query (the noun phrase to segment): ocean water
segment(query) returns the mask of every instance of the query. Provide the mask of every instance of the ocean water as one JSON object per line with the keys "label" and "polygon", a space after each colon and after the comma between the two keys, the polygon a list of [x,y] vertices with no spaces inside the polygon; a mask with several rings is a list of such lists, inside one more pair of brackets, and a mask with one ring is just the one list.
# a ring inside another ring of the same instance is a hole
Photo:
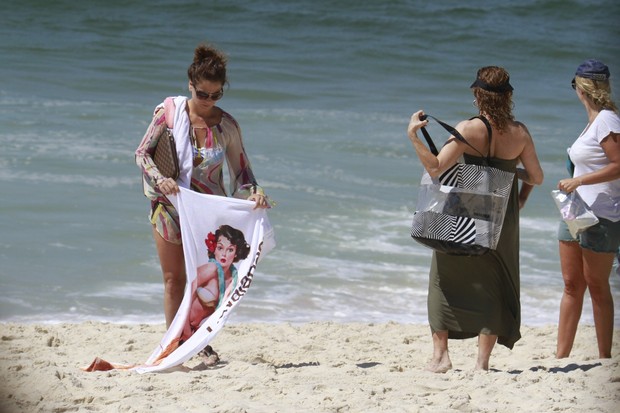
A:
{"label": "ocean water", "polygon": [[[23,0],[6,8],[0,21],[0,281],[0,321],[45,322],[93,320],[163,324],[161,274],[147,219],[148,205],[132,155],[149,123],[153,107],[168,96],[188,93],[186,71],[198,42],[210,41],[228,53],[230,86],[219,105],[238,119],[256,176],[278,206],[269,212],[279,246],[259,264],[252,290],[230,320],[234,322],[268,322],[347,321],[426,323],[426,296],[430,251],[408,237],[421,168],[405,132],[410,114],[421,108],[451,124],[476,114],[469,88],[479,66],[501,65],[510,71],[517,118],[529,125],[546,175],[544,184],[534,190],[521,216],[521,287],[523,324],[531,325],[556,324],[562,288],[555,233],[559,216],[549,194],[565,174],[565,150],[586,125],[585,112],[569,85],[577,64],[593,56],[609,64],[613,79],[620,75],[620,3],[612,0],[537,0],[481,2],[421,1],[198,1],[95,1],[87,2]],[[620,303],[620,276],[610,277],[617,310]],[[591,307],[587,299],[581,322],[592,323]],[[431,133],[439,139],[443,131],[431,127]],[[616,325],[620,325],[620,311],[616,311]],[[618,82],[613,89],[618,102]]]}

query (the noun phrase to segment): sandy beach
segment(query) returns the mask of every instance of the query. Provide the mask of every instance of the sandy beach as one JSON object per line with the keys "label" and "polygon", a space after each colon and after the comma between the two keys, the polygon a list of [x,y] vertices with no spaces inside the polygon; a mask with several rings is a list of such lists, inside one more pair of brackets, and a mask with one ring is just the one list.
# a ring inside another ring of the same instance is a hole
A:
{"label": "sandy beach", "polygon": [[114,363],[143,363],[164,334],[164,325],[126,325],[89,322],[80,324],[33,325],[27,324],[1,324],[0,361],[3,384],[0,393],[0,412],[392,412],[614,412],[620,404],[620,334],[615,334],[613,359],[597,359],[595,332],[592,326],[580,326],[571,358],[560,360],[554,358],[556,326],[522,328],[523,337],[511,351],[501,346],[496,347],[489,372],[473,372],[476,340],[450,341],[454,369],[445,374],[433,374],[423,370],[432,351],[428,326],[391,323],[377,324],[341,324],[322,322],[303,324],[228,324],[212,343],[223,359],[216,367],[206,368],[197,357],[171,372],[139,374],[127,371],[87,372],[81,370],[97,356]]}

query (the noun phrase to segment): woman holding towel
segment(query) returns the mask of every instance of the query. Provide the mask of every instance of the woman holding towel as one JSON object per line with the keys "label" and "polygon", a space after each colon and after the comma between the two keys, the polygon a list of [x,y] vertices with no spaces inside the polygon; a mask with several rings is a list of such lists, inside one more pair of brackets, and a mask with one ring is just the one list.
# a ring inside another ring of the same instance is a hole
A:
{"label": "woman holding towel", "polygon": [[[191,97],[179,96],[171,98],[156,107],[152,120],[135,154],[136,162],[143,174],[144,195],[151,201],[149,217],[163,275],[164,285],[164,309],[166,324],[169,328],[182,301],[186,282],[185,268],[178,213],[167,196],[177,194],[180,186],[202,193],[223,196],[243,197],[256,202],[256,208],[267,208],[269,204],[260,187],[258,187],[243,145],[240,127],[233,116],[215,104],[224,96],[224,87],[227,83],[226,66],[227,60],[223,53],[211,46],[202,44],[195,49],[193,61],[188,68],[188,87]],[[153,157],[160,136],[170,122],[165,116],[173,117],[173,133],[176,142],[180,173],[177,179],[163,177],[154,162]],[[230,187],[228,193],[224,187],[223,166],[226,161],[230,175]]]}

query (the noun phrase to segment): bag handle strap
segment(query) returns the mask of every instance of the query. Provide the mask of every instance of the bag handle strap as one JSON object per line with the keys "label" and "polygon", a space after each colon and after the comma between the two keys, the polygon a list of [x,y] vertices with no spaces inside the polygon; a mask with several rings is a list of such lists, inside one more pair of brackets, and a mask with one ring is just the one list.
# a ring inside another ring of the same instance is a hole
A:
{"label": "bag handle strap", "polygon": [[[453,127],[447,124],[442,121],[431,115],[424,115],[419,118],[422,120],[426,120],[428,117],[433,119],[458,140],[466,144],[480,154],[484,158],[490,161],[490,147],[492,130],[490,125],[487,119],[482,116],[475,117],[480,119],[484,122],[488,132],[489,146],[489,152],[486,157],[476,148],[472,145]],[[439,153],[430,135],[424,126],[421,130],[428,145],[430,150],[436,157]]]}
{"label": "bag handle strap", "polygon": [[[433,155],[437,156],[439,152],[438,151],[430,135],[426,129],[425,127],[421,127],[421,130],[426,141],[429,147],[429,149]],[[429,115],[423,115],[419,117],[422,121],[427,119]]]}

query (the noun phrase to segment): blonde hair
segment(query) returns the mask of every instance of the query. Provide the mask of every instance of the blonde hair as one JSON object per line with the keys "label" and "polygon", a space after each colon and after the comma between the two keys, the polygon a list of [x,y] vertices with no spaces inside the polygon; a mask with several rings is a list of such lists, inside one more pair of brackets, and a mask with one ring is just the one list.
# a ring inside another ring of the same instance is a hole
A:
{"label": "blonde hair", "polygon": [[618,113],[618,109],[611,97],[611,85],[609,80],[596,80],[575,76],[575,84],[583,93],[586,97],[598,110],[607,109]]}

